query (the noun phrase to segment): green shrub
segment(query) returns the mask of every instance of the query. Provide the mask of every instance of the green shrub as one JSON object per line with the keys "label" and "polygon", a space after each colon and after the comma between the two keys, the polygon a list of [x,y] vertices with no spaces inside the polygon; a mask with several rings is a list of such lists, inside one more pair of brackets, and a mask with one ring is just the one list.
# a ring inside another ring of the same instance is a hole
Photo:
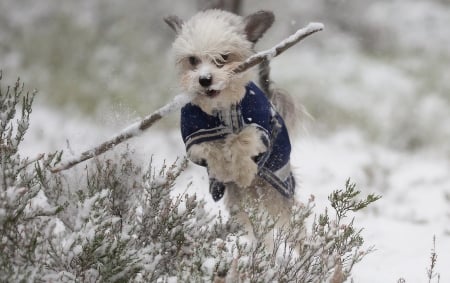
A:
{"label": "green shrub", "polygon": [[[172,189],[188,164],[186,159],[177,160],[172,164],[157,168],[151,163],[144,167],[133,161],[133,151],[127,150],[107,158],[99,159],[80,172],[84,183],[70,181],[81,178],[72,171],[56,174],[50,173],[50,168],[59,162],[62,153],[45,154],[32,159],[21,157],[19,147],[28,128],[35,92],[25,94],[20,80],[11,88],[1,89],[0,96],[1,123],[0,158],[0,275],[0,282],[165,282],[177,280],[184,282],[275,282],[342,282],[350,277],[353,266],[373,249],[363,249],[363,239],[353,220],[347,221],[348,214],[362,209],[379,198],[372,195],[358,201],[359,191],[348,181],[344,189],[333,192],[329,198],[336,215],[332,218],[327,211],[318,215],[313,215],[314,199],[295,208],[290,223],[277,232],[272,248],[266,247],[262,241],[249,242],[243,235],[243,229],[232,215],[228,217],[206,211],[205,202],[190,194],[173,195]],[[248,206],[248,210],[258,239],[271,232],[276,220],[269,217],[266,212]]]}

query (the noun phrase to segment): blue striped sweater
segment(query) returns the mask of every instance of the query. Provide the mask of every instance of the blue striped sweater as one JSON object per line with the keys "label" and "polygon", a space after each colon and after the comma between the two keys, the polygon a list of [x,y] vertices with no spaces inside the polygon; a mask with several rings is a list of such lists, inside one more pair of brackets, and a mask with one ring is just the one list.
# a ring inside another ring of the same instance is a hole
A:
{"label": "blue striped sweater", "polygon": [[[243,99],[237,104],[231,106],[229,110],[218,111],[210,115],[204,112],[196,105],[190,103],[184,106],[181,111],[181,133],[187,152],[192,145],[223,139],[229,134],[234,133],[238,133],[245,127],[249,125],[255,126],[263,132],[262,138],[268,149],[268,150],[255,159],[258,165],[258,175],[266,181],[284,196],[289,198],[293,196],[295,187],[295,182],[289,165],[291,146],[287,129],[282,118],[275,110],[273,106],[267,98],[263,91],[258,88],[253,82],[249,82],[246,88],[246,93]],[[225,190],[225,185],[215,180],[210,180],[210,191],[214,200],[218,200],[222,198]],[[206,161],[196,163],[207,167]]]}

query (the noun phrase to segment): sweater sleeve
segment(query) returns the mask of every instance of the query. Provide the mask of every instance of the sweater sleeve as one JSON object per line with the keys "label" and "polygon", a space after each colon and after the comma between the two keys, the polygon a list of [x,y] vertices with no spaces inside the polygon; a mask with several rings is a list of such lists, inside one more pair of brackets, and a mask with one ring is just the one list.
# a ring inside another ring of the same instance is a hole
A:
{"label": "sweater sleeve", "polygon": [[219,139],[223,139],[226,135],[230,133],[230,130],[223,126],[220,121],[217,117],[211,116],[202,111],[198,106],[192,104],[188,104],[182,108],[181,113],[181,118],[180,122],[181,128],[181,133],[187,152],[192,145],[203,143],[201,142],[214,141]]}

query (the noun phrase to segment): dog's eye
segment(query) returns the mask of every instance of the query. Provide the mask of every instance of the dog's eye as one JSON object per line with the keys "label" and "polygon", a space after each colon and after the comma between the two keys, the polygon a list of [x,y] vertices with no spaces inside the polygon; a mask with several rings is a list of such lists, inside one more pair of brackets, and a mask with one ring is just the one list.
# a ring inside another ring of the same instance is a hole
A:
{"label": "dog's eye", "polygon": [[213,63],[219,68],[221,68],[228,62],[229,56],[228,54],[221,54],[220,57],[216,58],[213,59]]}
{"label": "dog's eye", "polygon": [[200,59],[198,57],[194,56],[189,56],[188,59],[190,65],[194,67],[198,65],[200,63]]}

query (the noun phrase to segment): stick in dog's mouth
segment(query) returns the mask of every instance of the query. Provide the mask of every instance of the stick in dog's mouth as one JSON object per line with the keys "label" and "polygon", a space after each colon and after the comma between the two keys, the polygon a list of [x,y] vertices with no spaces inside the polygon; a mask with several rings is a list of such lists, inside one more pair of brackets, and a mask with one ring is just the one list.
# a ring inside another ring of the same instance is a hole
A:
{"label": "stick in dog's mouth", "polygon": [[[156,122],[172,113],[180,110],[180,109],[193,98],[183,94],[174,98],[172,102],[169,103],[137,122],[128,127],[117,135],[93,148],[90,149],[50,169],[53,174],[71,168],[75,165],[99,155],[113,148],[124,141],[136,136],[145,130],[149,128]],[[310,23],[307,27],[297,30],[297,32],[270,49],[256,54],[250,57],[245,61],[238,65],[233,71],[235,74],[243,72],[265,60],[269,60],[277,56],[287,49],[299,42],[303,39],[312,34],[323,29],[325,27],[320,23]],[[220,90],[216,90],[210,93],[215,97],[220,93]]]}

